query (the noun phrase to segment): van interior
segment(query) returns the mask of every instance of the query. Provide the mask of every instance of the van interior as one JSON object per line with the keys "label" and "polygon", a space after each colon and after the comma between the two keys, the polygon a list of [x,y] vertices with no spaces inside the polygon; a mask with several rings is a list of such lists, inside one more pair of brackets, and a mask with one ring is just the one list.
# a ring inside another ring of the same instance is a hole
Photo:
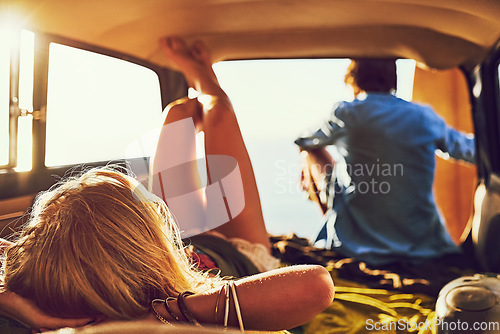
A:
{"label": "van interior", "polygon": [[[304,199],[297,187],[299,177],[298,152],[292,141],[306,125],[311,127],[330,113],[333,103],[352,98],[352,93],[343,85],[343,76],[351,58],[398,58],[398,89],[402,98],[431,106],[453,128],[476,135],[477,160],[475,166],[456,163],[443,154],[438,155],[434,187],[436,200],[453,240],[458,245],[470,240],[482,273],[494,277],[500,272],[500,151],[500,3],[495,1],[429,0],[264,0],[144,0],[67,1],[59,0],[8,0],[0,3],[0,198],[0,237],[10,238],[26,220],[36,193],[47,189],[69,172],[85,166],[101,166],[111,161],[128,163],[141,181],[147,180],[155,132],[169,103],[187,94],[188,86],[181,74],[171,69],[160,49],[159,40],[167,36],[180,36],[189,43],[201,39],[207,46],[215,63],[214,69],[233,103],[254,165],[267,226],[284,260],[320,263],[331,269],[336,285],[336,297],[333,306],[297,332],[321,333],[335,327],[339,332],[364,333],[366,318],[389,322],[404,318],[422,322],[436,317],[436,295],[425,294],[418,273],[402,278],[381,269],[376,272],[329,258],[327,251],[314,249],[309,242],[322,224],[320,213]],[[390,282],[388,289],[376,288],[369,282],[355,282],[348,270],[362,271],[378,282]],[[488,317],[500,323],[500,313],[488,312]],[[300,249],[301,261],[291,253]],[[439,292],[446,282],[441,282],[433,291]]]}

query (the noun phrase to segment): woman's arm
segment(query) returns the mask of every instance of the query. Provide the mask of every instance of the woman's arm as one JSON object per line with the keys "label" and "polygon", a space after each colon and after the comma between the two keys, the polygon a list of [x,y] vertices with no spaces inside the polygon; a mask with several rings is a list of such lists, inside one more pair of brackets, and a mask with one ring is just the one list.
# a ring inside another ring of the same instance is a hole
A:
{"label": "woman's arm", "polygon": [[[334,288],[332,279],[328,271],[324,267],[313,265],[301,265],[283,268],[252,276],[236,281],[237,294],[243,318],[243,322],[246,329],[263,330],[279,330],[291,328],[301,325],[307,322],[330,305],[334,295]],[[186,305],[189,310],[200,323],[215,323],[214,312],[220,289],[215,289],[203,294],[190,296],[185,299]],[[233,302],[231,303],[229,324],[234,327],[238,324]],[[220,298],[217,324],[221,324],[224,316],[224,298]],[[157,309],[166,319],[171,319],[162,304],[157,304]],[[173,312],[181,315],[174,300],[168,303]]]}

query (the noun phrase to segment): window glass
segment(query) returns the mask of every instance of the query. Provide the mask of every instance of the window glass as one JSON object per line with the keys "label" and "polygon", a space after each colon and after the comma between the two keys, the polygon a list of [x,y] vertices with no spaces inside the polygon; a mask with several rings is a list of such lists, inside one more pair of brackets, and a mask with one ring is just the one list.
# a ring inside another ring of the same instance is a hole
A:
{"label": "window glass", "polygon": [[154,148],[154,133],[161,125],[161,101],[159,83],[156,73],[144,67],[114,58],[58,44],[50,43],[47,109],[46,166],[53,166],[112,160],[117,159],[150,156]]}
{"label": "window glass", "polygon": [[0,46],[0,166],[8,164],[9,156],[9,100],[10,82],[9,84],[10,72],[10,35],[7,29],[0,29]]}
{"label": "window glass", "polygon": [[19,83],[19,108],[31,112],[33,111],[33,91],[34,57],[34,48],[35,34],[32,32],[23,30],[21,31],[20,54]]}
{"label": "window glass", "polygon": [[[223,62],[215,64],[214,68],[221,84],[231,98],[253,165],[261,198],[264,216],[268,230],[273,234],[285,234],[294,232],[300,236],[314,238],[323,224],[319,209],[311,202],[305,200],[305,193],[299,189],[300,168],[299,151],[293,141],[307,129],[316,128],[322,120],[329,116],[334,104],[339,101],[353,99],[353,93],[344,83],[344,77],[350,61],[346,59],[316,59],[314,60],[268,60]],[[398,96],[411,100],[415,62],[411,61],[398,62]]]}

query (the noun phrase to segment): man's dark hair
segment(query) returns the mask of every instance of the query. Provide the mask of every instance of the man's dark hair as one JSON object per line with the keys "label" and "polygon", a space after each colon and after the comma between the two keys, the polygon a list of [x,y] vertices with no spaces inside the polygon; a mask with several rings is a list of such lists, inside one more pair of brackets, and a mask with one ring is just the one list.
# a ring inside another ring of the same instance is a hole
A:
{"label": "man's dark hair", "polygon": [[356,88],[368,92],[372,92],[389,93],[396,89],[397,85],[396,64],[396,59],[352,59],[352,60],[345,78],[345,83],[351,85],[356,90]]}

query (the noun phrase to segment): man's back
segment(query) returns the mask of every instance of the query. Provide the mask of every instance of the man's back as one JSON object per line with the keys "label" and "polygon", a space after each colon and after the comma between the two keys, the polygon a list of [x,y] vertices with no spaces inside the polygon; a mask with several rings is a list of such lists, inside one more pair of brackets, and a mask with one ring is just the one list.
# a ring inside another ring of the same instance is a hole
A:
{"label": "man's back", "polygon": [[[382,264],[399,260],[431,258],[458,251],[445,229],[442,223],[433,198],[432,189],[435,161],[435,150],[440,146],[447,129],[444,121],[429,108],[404,101],[390,94],[367,94],[366,99],[339,104],[329,125],[335,128],[336,124],[341,124],[335,135],[335,143],[344,157],[347,171],[351,178],[351,186],[337,191],[333,206],[335,214],[330,217],[330,224],[334,224],[336,233],[341,244],[337,249],[346,255],[375,264]],[[344,164],[337,164],[338,168]]]}

